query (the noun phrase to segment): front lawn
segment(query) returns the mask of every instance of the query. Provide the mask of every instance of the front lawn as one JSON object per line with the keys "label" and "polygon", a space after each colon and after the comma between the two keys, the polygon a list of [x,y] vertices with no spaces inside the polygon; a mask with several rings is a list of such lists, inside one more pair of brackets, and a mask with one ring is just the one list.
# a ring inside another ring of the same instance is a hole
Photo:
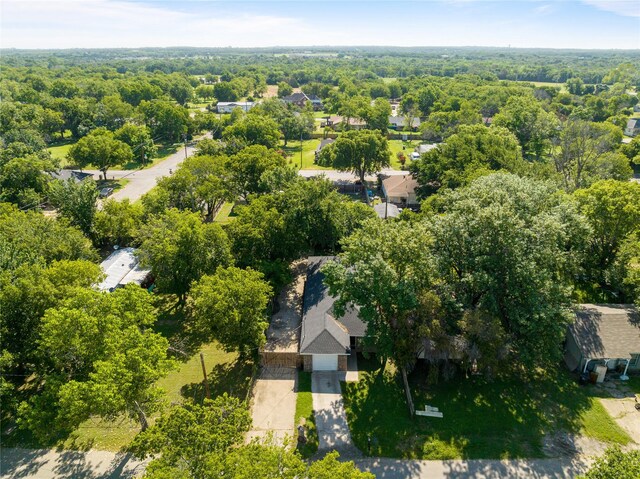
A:
{"label": "front lawn", "polygon": [[[391,167],[397,170],[408,169],[409,165],[412,161],[410,155],[421,142],[417,141],[389,140],[389,148],[391,152]],[[406,158],[405,166],[403,166],[398,159],[397,155],[399,152],[403,152]]]}
{"label": "front lawn", "polygon": [[[182,310],[171,308],[172,302],[169,297],[158,296],[159,309],[158,313],[160,318],[154,329],[168,338],[179,364],[178,368],[156,383],[166,392],[166,405],[169,407],[190,399],[200,402],[206,397],[199,352],[203,352],[212,398],[226,393],[246,401],[252,381],[254,366],[250,360],[240,360],[237,353],[227,353],[215,342],[200,344],[183,332]],[[96,418],[92,418],[84,422],[65,440],[59,442],[55,446],[67,449],[92,449],[117,451],[126,446],[140,430],[139,423],[125,416],[121,416],[112,421]],[[5,447],[23,447],[36,448],[49,447],[52,445],[38,443],[29,432],[13,427],[13,418],[4,418],[1,442]],[[149,416],[149,421],[152,425],[159,413]]]}
{"label": "front lawn", "polygon": [[444,414],[444,418],[414,417],[409,416],[403,391],[398,379],[387,371],[382,375],[378,370],[360,372],[361,380],[357,383],[342,384],[346,410],[354,442],[363,451],[367,452],[367,434],[372,438],[371,455],[408,458],[435,459],[494,459],[544,457],[543,444],[545,433],[560,430],[587,435],[606,442],[625,444],[631,440],[617,425],[594,396],[597,392],[589,386],[579,386],[573,377],[563,370],[549,371],[547,375],[538,378],[514,376],[489,381],[479,376],[456,378],[433,385],[427,385],[425,371],[419,369],[409,377],[416,409],[423,409],[425,405],[438,407]]}
{"label": "front lawn", "polygon": [[288,158],[288,163],[297,169],[331,169],[326,167],[322,167],[314,163],[315,157],[315,151],[321,141],[317,139],[312,139],[302,141],[302,168],[301,168],[300,145],[300,141],[295,141],[291,140],[287,142],[287,146],[282,148],[285,152]]}
{"label": "front lawn", "polygon": [[219,210],[214,219],[214,222],[222,224],[226,224],[232,221],[237,215],[234,211],[235,206],[235,202],[225,202]]}
{"label": "front lawn", "polygon": [[294,419],[294,424],[296,428],[301,424],[305,426],[307,441],[303,446],[298,445],[298,450],[304,458],[309,458],[318,450],[318,439],[313,410],[313,405],[311,387],[311,373],[302,371],[298,373],[297,397],[296,402],[296,409]]}

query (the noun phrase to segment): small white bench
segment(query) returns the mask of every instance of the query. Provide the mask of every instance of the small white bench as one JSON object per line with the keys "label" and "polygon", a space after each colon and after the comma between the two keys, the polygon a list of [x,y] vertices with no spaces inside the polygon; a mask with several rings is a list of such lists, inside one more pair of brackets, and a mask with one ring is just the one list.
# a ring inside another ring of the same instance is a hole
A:
{"label": "small white bench", "polygon": [[443,413],[439,411],[440,410],[436,407],[425,405],[424,411],[418,410],[415,411],[415,414],[419,416],[435,417],[439,418],[443,418]]}

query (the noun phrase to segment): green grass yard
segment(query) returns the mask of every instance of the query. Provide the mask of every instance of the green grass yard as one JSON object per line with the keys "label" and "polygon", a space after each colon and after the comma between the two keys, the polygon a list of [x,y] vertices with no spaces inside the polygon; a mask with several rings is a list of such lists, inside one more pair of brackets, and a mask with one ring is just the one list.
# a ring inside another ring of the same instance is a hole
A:
{"label": "green grass yard", "polygon": [[[389,140],[389,148],[391,152],[391,167],[396,170],[407,169],[412,160],[410,159],[410,155],[421,142],[419,141],[415,141]],[[403,152],[407,160],[404,167],[402,166],[397,157],[398,152]],[[405,148],[403,151],[403,147]]]}
{"label": "green grass yard", "polygon": [[306,427],[306,432],[307,442],[301,448],[298,444],[298,450],[303,457],[308,458],[312,456],[318,449],[318,438],[313,410],[313,405],[311,387],[311,373],[302,371],[298,373],[298,378],[296,408],[294,419],[294,423],[295,427],[301,424]]}
{"label": "green grass yard", "polygon": [[[65,168],[74,168],[76,167],[67,157],[69,151],[76,141],[68,140],[61,144],[53,146],[47,148],[53,159],[57,159],[60,163],[60,167]],[[146,163],[142,168],[148,168],[156,164],[165,160],[169,156],[175,153],[179,150],[184,147],[184,143],[178,143],[166,145],[158,144],[156,154],[154,158]],[[139,161],[134,160],[122,165],[109,169],[114,171],[121,170],[133,170],[140,169],[141,165]],[[88,165],[82,169],[98,169],[93,165]]]}
{"label": "green grass yard", "polygon": [[214,222],[222,224],[226,224],[232,221],[236,215],[234,211],[235,203],[233,202],[225,202],[218,212],[214,219]]}
{"label": "green grass yard", "polygon": [[70,149],[75,143],[74,141],[67,141],[61,144],[47,148],[53,159],[59,160],[61,168],[69,165],[69,162],[66,157]]}
{"label": "green grass yard", "polygon": [[320,143],[320,139],[312,139],[302,141],[302,168],[300,168],[301,163],[300,152],[300,141],[288,141],[286,147],[282,146],[281,147],[287,155],[289,164],[298,169],[331,169],[326,167],[322,167],[314,163],[316,149]]}
{"label": "green grass yard", "polygon": [[418,371],[410,376],[415,407],[420,410],[426,405],[438,407],[444,414],[444,418],[410,417],[401,385],[396,376],[373,369],[361,372],[361,381],[343,384],[345,406],[354,442],[363,451],[367,451],[367,435],[372,434],[371,455],[406,458],[435,459],[492,459],[544,457],[543,444],[545,433],[560,430],[583,434],[605,442],[623,444],[632,441],[618,426],[595,397],[596,390],[588,386],[579,386],[571,375],[561,370],[550,371],[547,376],[538,378],[518,377],[498,379],[487,381],[481,377],[459,378],[433,385],[426,384],[424,371]]}

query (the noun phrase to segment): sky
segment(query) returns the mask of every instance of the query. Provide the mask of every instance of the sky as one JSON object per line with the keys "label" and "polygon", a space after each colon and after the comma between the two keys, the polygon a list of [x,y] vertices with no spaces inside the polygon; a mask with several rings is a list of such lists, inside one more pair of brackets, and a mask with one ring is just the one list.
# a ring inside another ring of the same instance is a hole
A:
{"label": "sky", "polygon": [[435,0],[401,1],[351,0],[246,1],[186,0],[181,1],[99,0],[0,0],[0,48],[90,48],[191,46],[200,47],[346,46],[370,45],[387,46],[483,46],[525,48],[635,49],[640,49],[640,0]]}

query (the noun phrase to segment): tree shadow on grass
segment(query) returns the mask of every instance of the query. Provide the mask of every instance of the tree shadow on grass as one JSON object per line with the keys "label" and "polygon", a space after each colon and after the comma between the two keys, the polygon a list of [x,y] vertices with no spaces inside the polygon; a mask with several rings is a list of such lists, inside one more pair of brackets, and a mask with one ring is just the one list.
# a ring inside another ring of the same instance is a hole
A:
{"label": "tree shadow on grass", "polygon": [[[243,400],[247,397],[251,386],[253,373],[253,362],[239,359],[232,363],[217,364],[207,372],[211,399],[226,393]],[[181,394],[185,399],[190,399],[199,404],[203,402],[205,395],[204,381],[196,383],[190,383],[181,387]]]}
{"label": "tree shadow on grass", "polygon": [[544,457],[544,439],[547,434],[559,430],[578,435],[582,426],[582,416],[590,407],[591,393],[590,389],[579,386],[571,374],[561,369],[552,368],[544,373],[513,374],[490,381],[480,375],[466,378],[462,375],[434,385],[426,384],[427,369],[416,368],[410,376],[413,397],[416,409],[423,409],[425,405],[436,407],[444,414],[443,418],[413,417],[409,415],[401,384],[397,377],[388,374],[364,373],[360,382],[345,384],[345,404],[354,442],[364,453],[368,451],[367,442],[368,434],[372,436],[371,455],[424,459],[493,459]]}

